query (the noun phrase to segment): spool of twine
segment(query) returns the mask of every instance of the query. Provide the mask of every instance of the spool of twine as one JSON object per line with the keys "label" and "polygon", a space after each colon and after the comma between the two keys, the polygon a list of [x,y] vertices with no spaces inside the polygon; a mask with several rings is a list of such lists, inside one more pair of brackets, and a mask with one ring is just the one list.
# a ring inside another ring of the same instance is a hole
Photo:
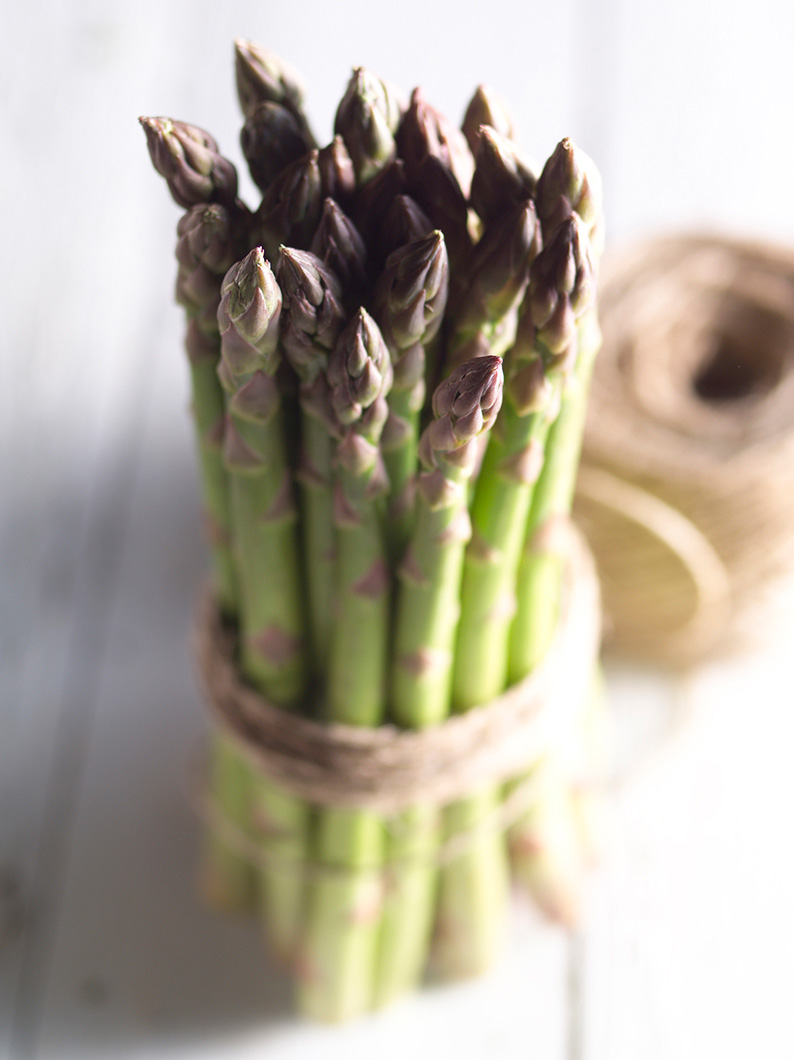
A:
{"label": "spool of twine", "polygon": [[[522,772],[569,739],[589,689],[600,643],[600,600],[593,559],[580,536],[571,532],[566,584],[557,635],[545,659],[532,675],[490,703],[422,731],[405,731],[391,725],[369,728],[327,723],[280,710],[243,682],[236,665],[234,631],[224,627],[209,592],[204,594],[197,610],[194,640],[197,663],[206,698],[217,723],[231,736],[249,760],[288,791],[314,804],[367,808],[389,814],[420,803],[441,805],[459,799],[487,782],[499,782]],[[500,819],[500,828],[513,822]]]}
{"label": "spool of twine", "polygon": [[794,573],[794,491],[791,486],[794,463],[794,251],[758,243],[694,235],[650,241],[606,260],[601,285],[601,320],[605,342],[594,375],[575,512],[597,559],[609,641],[624,652],[675,665],[686,665],[709,655],[749,646],[764,627],[764,612],[782,575]]}

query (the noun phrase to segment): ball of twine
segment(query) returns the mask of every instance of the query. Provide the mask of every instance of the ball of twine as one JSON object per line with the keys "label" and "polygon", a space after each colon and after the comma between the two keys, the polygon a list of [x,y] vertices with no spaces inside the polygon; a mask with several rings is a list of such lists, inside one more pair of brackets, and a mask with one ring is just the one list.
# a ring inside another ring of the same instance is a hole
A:
{"label": "ball of twine", "polygon": [[597,558],[611,643],[633,654],[679,666],[751,643],[762,626],[762,611],[781,575],[794,573],[794,491],[789,488],[794,460],[794,251],[758,243],[695,235],[654,240],[606,260],[600,310],[605,343],[594,375],[575,514]]}

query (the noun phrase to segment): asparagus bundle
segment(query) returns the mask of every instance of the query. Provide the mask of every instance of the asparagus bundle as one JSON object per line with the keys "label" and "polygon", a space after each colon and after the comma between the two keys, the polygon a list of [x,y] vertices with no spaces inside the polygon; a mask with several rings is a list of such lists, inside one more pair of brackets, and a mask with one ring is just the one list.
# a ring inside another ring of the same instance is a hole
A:
{"label": "asparagus bundle", "polygon": [[[235,43],[237,89],[244,118],[240,145],[262,199],[252,211],[237,198],[237,174],[208,133],[169,119],[142,119],[153,163],[186,213],[179,225],[177,298],[185,306],[202,481],[218,606],[236,631],[241,677],[282,709],[349,726],[424,729],[491,700],[533,668],[546,652],[558,618],[562,563],[551,530],[568,511],[587,382],[598,341],[593,265],[603,232],[595,170],[565,139],[537,178],[514,144],[514,126],[505,105],[484,85],[474,92],[459,130],[415,88],[407,103],[393,87],[361,67],[354,70],[335,115],[334,136],[322,147],[308,126],[300,78],[284,62],[252,41]],[[216,891],[244,901],[257,887],[270,944],[295,972],[302,1011],[324,1020],[347,1019],[390,1001],[419,982],[434,949],[436,968],[453,977],[487,968],[498,950],[509,878],[504,826],[495,825],[504,793],[491,784],[443,809],[421,801],[396,815],[307,802],[249,766],[219,737],[212,785],[215,803],[261,851],[261,865],[217,842],[211,850]],[[536,769],[537,799],[510,835],[518,866],[544,907],[565,914],[573,908],[582,859],[577,821],[586,820],[587,803],[573,787],[567,756],[550,753]],[[583,745],[592,738],[597,712],[583,707]],[[453,860],[444,839],[457,841]]]}

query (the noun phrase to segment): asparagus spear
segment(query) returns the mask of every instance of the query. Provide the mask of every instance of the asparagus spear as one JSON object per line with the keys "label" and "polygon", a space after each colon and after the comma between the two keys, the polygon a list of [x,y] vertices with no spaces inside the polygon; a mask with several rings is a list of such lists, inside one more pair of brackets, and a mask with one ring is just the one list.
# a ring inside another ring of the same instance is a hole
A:
{"label": "asparagus spear", "polygon": [[178,239],[176,254],[179,265],[176,288],[176,299],[185,309],[189,320],[186,344],[190,365],[193,412],[197,436],[205,517],[213,562],[216,598],[226,616],[234,615],[236,607],[236,591],[230,543],[228,488],[222,453],[224,405],[223,393],[217,378],[220,343],[217,321],[217,310],[220,298],[220,280],[235,259],[231,225],[227,210],[219,205],[196,205],[188,210],[179,221],[177,229]]}
{"label": "asparagus spear", "polygon": [[235,73],[239,102],[244,115],[248,118],[259,104],[265,102],[277,103],[290,111],[299,124],[302,136],[310,147],[315,145],[303,108],[304,89],[300,77],[295,70],[273,53],[252,41],[237,39],[235,43]]}
{"label": "asparagus spear", "polygon": [[438,723],[446,717],[450,702],[454,638],[457,627],[464,547],[471,535],[465,486],[473,471],[476,454],[475,440],[493,425],[502,403],[502,360],[495,356],[485,356],[465,363],[437,388],[433,400],[434,421],[423,433],[418,450],[424,471],[418,481],[418,519],[407,554],[401,566],[395,637],[395,659],[391,690],[391,709],[395,720],[405,727],[422,727]]}
{"label": "asparagus spear", "polygon": [[[237,176],[233,164],[220,155],[213,137],[198,128],[167,118],[140,118],[155,169],[165,178],[174,201],[188,209],[178,224],[178,258],[177,299],[188,312],[186,346],[190,367],[193,414],[197,436],[202,494],[218,604],[228,617],[237,611],[237,590],[230,539],[228,484],[222,454],[224,399],[216,376],[220,346],[216,315],[221,277],[233,260],[234,250],[248,214],[236,198]],[[251,865],[211,830],[207,839],[202,863],[201,888],[206,902],[235,912],[249,908],[254,900],[255,873]],[[222,734],[212,741],[210,779],[213,798],[222,812],[245,832],[249,829],[251,774],[246,761]]]}
{"label": "asparagus spear", "polygon": [[352,160],[341,135],[336,135],[328,145],[320,150],[318,156],[318,166],[320,171],[321,189],[323,199],[330,197],[347,210],[352,203],[357,181]]}
{"label": "asparagus spear", "polygon": [[[274,377],[279,365],[278,346],[281,292],[260,248],[256,248],[231,268],[224,279],[218,315],[221,337],[222,362],[218,373],[228,396],[224,453],[231,484],[233,543],[240,584],[240,661],[244,675],[272,701],[286,708],[296,708],[304,694],[307,674],[303,636],[303,613],[294,508],[282,424],[280,393]],[[265,825],[263,843],[270,862],[262,871],[264,918],[276,954],[288,960],[292,957],[302,911],[299,867],[304,857],[308,808],[262,775],[256,782],[255,809]]]}
{"label": "asparagus spear", "polygon": [[592,160],[568,138],[564,138],[557,146],[545,166],[538,181],[536,192],[536,203],[545,233],[550,233],[573,212],[578,215],[589,238],[592,259],[596,267],[603,251],[604,226],[603,219],[603,198],[601,177]]}
{"label": "asparagus spear", "polygon": [[425,158],[431,156],[438,158],[454,177],[464,197],[469,197],[474,166],[474,160],[466,138],[444,115],[429,104],[421,88],[416,88],[412,95],[410,105],[405,113],[397,135],[399,153],[405,162],[409,180],[413,180]]}
{"label": "asparagus spear", "polygon": [[505,103],[487,86],[479,85],[467,107],[462,125],[462,129],[473,155],[477,153],[482,126],[490,126],[498,134],[508,140],[514,139],[515,133],[513,120]]}
{"label": "asparagus spear", "polygon": [[530,267],[540,249],[540,229],[532,202],[527,199],[508,212],[498,216],[487,226],[482,238],[475,248],[470,277],[464,292],[453,312],[452,332],[448,341],[447,368],[454,368],[470,349],[470,344],[478,333],[482,335],[488,351],[499,356],[509,347],[515,334],[518,307],[528,281]]}
{"label": "asparagus spear", "polygon": [[364,184],[371,179],[394,158],[397,152],[395,137],[403,112],[403,106],[398,94],[391,86],[363,68],[359,67],[354,70],[336,113],[334,131],[342,136],[352,160],[358,183]]}
{"label": "asparagus spear", "polygon": [[[176,257],[179,265],[176,289],[177,301],[183,305],[189,317],[186,344],[190,365],[193,413],[196,428],[207,532],[214,569],[215,594],[220,608],[228,618],[236,614],[237,592],[231,544],[228,480],[222,454],[224,398],[217,376],[220,347],[217,312],[220,296],[220,280],[234,261],[231,223],[225,206],[214,205],[194,205],[179,219]],[[256,874],[254,867],[210,828],[204,850],[200,885],[205,900],[214,907],[235,911],[250,909],[255,900]],[[243,833],[250,832],[251,769],[234,744],[221,732],[212,739],[210,785],[215,804]]]}
{"label": "asparagus spear", "polygon": [[327,197],[324,202],[321,218],[309,249],[335,274],[341,284],[343,301],[347,305],[360,305],[365,291],[368,286],[368,268],[367,249],[361,236],[352,221],[333,198]]}
{"label": "asparagus spear", "polygon": [[507,784],[508,793],[528,779],[532,782],[533,802],[528,811],[509,828],[508,838],[514,880],[525,886],[543,912],[552,919],[569,926],[576,924],[580,914],[587,865],[598,859],[605,836],[605,780],[607,731],[601,666],[596,665],[590,689],[578,713],[574,731],[569,734],[565,745],[552,750],[524,776]]}
{"label": "asparagus spear", "polygon": [[385,260],[393,251],[427,235],[433,230],[433,225],[418,203],[408,195],[401,194],[395,196],[383,217],[380,228],[380,248]]}
{"label": "asparagus spear", "polygon": [[539,253],[531,266],[529,288],[523,304],[515,345],[508,354],[509,367],[505,391],[505,408],[500,427],[491,439],[472,505],[475,537],[467,553],[455,671],[455,700],[468,706],[489,701],[503,689],[507,681],[507,638],[514,609],[514,583],[534,487],[542,465],[545,437],[558,405],[561,372],[576,353],[576,319],[586,308],[590,292],[591,268],[580,227],[573,218],[558,229],[550,244]]}
{"label": "asparagus spear", "polygon": [[[577,313],[576,338],[567,357],[567,370],[563,373],[560,412],[547,440],[547,457],[530,509],[516,585],[517,608],[509,636],[508,679],[516,682],[532,671],[546,654],[557,626],[565,559],[564,534],[558,533],[569,513],[579,457],[589,379],[600,342],[596,304],[592,291],[585,308]],[[509,837],[514,874],[524,880],[540,905],[555,914],[571,920],[578,907],[583,861],[574,796],[570,789],[570,779],[551,771],[548,761],[539,767],[545,778],[542,803],[510,829]],[[600,214],[600,205],[594,202],[595,194],[586,187],[597,188],[597,182],[586,181],[569,142],[564,140],[544,170],[542,204],[547,227],[580,232],[592,273],[596,272],[585,233],[586,227],[570,209],[569,194],[591,219],[590,230]],[[538,307],[538,313],[546,313],[551,307]],[[559,218],[567,213],[568,219],[560,225]],[[552,200],[556,184],[557,206]]]}
{"label": "asparagus spear", "polygon": [[[386,397],[391,384],[392,370],[388,352],[375,322],[362,308],[340,335],[329,361],[330,400],[342,435],[336,449],[335,504],[337,543],[335,574],[336,612],[331,634],[326,708],[328,720],[367,726],[379,725],[384,717],[389,604],[388,577],[379,502],[386,485],[379,443],[388,412]],[[301,965],[300,1002],[305,1014],[327,1021],[342,1021],[367,1011],[372,1004],[380,903],[380,869],[383,863],[383,821],[374,812],[327,807],[317,813],[314,856],[321,869],[312,881]]]}
{"label": "asparagus spear", "polygon": [[[407,193],[408,187],[404,164],[401,159],[395,158],[381,169],[366,183],[357,189],[352,216],[362,236],[369,247],[374,251],[379,251],[382,222],[395,197]],[[381,252],[376,255],[385,259],[386,254]]]}
{"label": "asparagus spear", "polygon": [[267,189],[254,218],[254,232],[270,255],[275,259],[280,245],[284,244],[307,250],[319,225],[324,199],[329,196],[337,200],[349,201],[353,188],[352,164],[341,139],[337,136],[332,143],[321,150],[312,149],[285,168]]}
{"label": "asparagus spear", "polygon": [[481,126],[470,198],[471,205],[486,225],[500,215],[519,206],[534,194],[536,178],[513,144],[489,126]]}
{"label": "asparagus spear", "polygon": [[[514,604],[514,585],[532,493],[542,463],[544,438],[554,414],[558,389],[552,381],[575,331],[575,311],[582,308],[590,271],[573,226],[564,227],[532,263],[528,292],[524,300],[515,343],[507,357],[504,408],[488,446],[472,503],[473,539],[466,551],[453,681],[453,709],[462,710],[491,701],[506,685],[508,637]],[[465,854],[441,873],[439,962],[446,971],[470,974],[488,966],[501,939],[507,879],[506,852],[503,837],[488,830]],[[499,806],[499,791],[486,787],[448,809],[448,829],[477,828]]]}
{"label": "asparagus spear", "polygon": [[394,371],[394,382],[388,398],[389,414],[382,445],[390,487],[388,507],[389,549],[392,558],[401,556],[409,535],[413,518],[419,416],[424,403],[426,349],[439,331],[446,305],[448,289],[448,263],[443,235],[437,230],[429,235],[409,243],[391,254],[377,283],[374,297],[376,317],[391,355]]}
{"label": "asparagus spear", "polygon": [[[449,711],[453,654],[465,544],[472,533],[467,506],[467,484],[477,459],[476,439],[493,425],[502,402],[502,367],[500,357],[485,356],[459,367],[435,392],[433,400],[434,421],[423,433],[418,449],[424,470],[418,481],[418,518],[407,555],[400,569],[390,699],[391,715],[401,726],[420,729],[441,722]],[[439,825],[439,810],[420,805],[400,815],[392,827],[388,845],[389,885],[384,907],[376,991],[377,1003],[384,1003],[415,984],[422,974],[430,934],[437,873],[432,863]]]}
{"label": "asparagus spear", "polygon": [[142,117],[138,120],[144,129],[151,159],[155,169],[166,181],[170,192],[177,204],[187,209],[199,203],[215,202],[234,208],[238,205],[237,194],[238,181],[235,166],[219,153],[216,141],[206,132],[195,126],[163,117]]}
{"label": "asparagus spear", "polygon": [[256,105],[249,113],[241,132],[241,146],[253,179],[261,191],[265,192],[282,171],[311,149],[313,145],[293,112],[279,103],[266,100]]}
{"label": "asparagus spear", "polygon": [[[511,631],[509,673],[510,681],[519,680],[534,668],[546,652],[556,626],[563,564],[559,536],[554,530],[570,513],[583,431],[589,380],[601,340],[594,295],[591,290],[589,302],[578,314],[578,341],[569,358],[569,370],[565,376],[560,415],[552,430],[548,448],[549,456],[536,491],[525,534],[526,545],[517,581],[517,610]],[[563,225],[580,233],[580,242],[587,243],[586,231],[595,232],[598,239],[603,228],[599,178],[591,163],[567,139],[562,141],[548,162],[538,182],[538,207],[545,216],[546,230]],[[598,249],[588,245],[587,254],[591,278],[597,267]]]}
{"label": "asparagus spear", "polygon": [[566,925],[576,924],[580,914],[587,866],[599,858],[605,839],[605,780],[607,764],[608,722],[600,667],[596,666],[591,687],[577,718],[575,732],[571,733],[566,746],[549,755],[535,767],[533,783],[536,798],[528,814],[510,829],[509,837],[514,878],[525,885],[546,915]]}
{"label": "asparagus spear", "polygon": [[[339,541],[337,552],[338,618],[334,625],[329,672],[329,711],[336,720],[365,725],[378,724],[383,714],[386,578],[381,529],[375,501],[387,488],[379,444],[388,414],[387,395],[392,385],[393,370],[385,342],[373,318],[362,308],[340,335],[329,360],[328,373],[333,411],[339,424],[345,429],[336,451],[335,516]],[[350,658],[360,656],[362,665],[350,667]],[[361,640],[371,639],[372,651],[367,651]]]}
{"label": "asparagus spear", "polygon": [[518,826],[511,828],[509,835],[511,862],[514,878],[528,889],[538,906],[550,919],[570,927],[576,924],[581,912],[584,859],[570,777],[563,765],[554,755],[548,755],[532,769],[533,800],[531,807]]}
{"label": "asparagus spear", "polygon": [[329,355],[345,322],[341,285],[336,277],[313,253],[282,247],[277,268],[277,275],[283,295],[282,344],[285,353],[300,382],[300,401],[303,414],[301,466],[299,472],[302,494],[303,553],[307,582],[312,650],[315,671],[319,676],[325,672],[333,611],[333,579],[334,533],[332,502],[332,441],[329,433],[327,368]]}
{"label": "asparagus spear", "polygon": [[260,242],[268,255],[276,260],[280,245],[285,244],[303,249],[309,245],[319,222],[323,198],[322,181],[319,163],[319,151],[313,149],[286,167],[268,188],[254,216],[253,225],[253,237]]}
{"label": "asparagus spear", "polygon": [[575,145],[570,138],[564,138],[557,146],[544,167],[537,185],[536,201],[539,215],[545,228],[557,212],[560,198],[566,199],[568,212],[576,212],[588,232],[600,217],[603,200],[600,175],[591,159]]}
{"label": "asparagus spear", "polygon": [[430,219],[433,225],[444,233],[451,270],[451,283],[454,288],[460,285],[470,262],[473,244],[469,226],[469,214],[467,201],[454,174],[442,158],[428,153],[421,161],[414,163],[412,175],[407,189]]}

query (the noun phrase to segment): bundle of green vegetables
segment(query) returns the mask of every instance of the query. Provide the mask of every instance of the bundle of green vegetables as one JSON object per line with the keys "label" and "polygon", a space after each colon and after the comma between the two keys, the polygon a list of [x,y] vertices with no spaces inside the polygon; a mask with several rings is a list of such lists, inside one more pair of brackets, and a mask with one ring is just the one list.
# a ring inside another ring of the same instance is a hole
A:
{"label": "bundle of green vegetables", "polygon": [[[590,160],[565,138],[536,177],[515,145],[506,107],[485,87],[476,89],[459,130],[415,89],[408,103],[388,84],[356,68],[337,110],[332,142],[318,149],[304,112],[299,78],[282,61],[252,42],[236,42],[236,81],[245,120],[240,143],[262,200],[254,211],[239,199],[237,173],[209,133],[166,118],[141,118],[152,161],[184,213],[177,226],[177,300],[184,306],[200,472],[218,607],[237,630],[240,672],[248,683],[283,709],[355,726],[429,727],[490,700],[534,670],[552,641],[559,609],[564,559],[557,529],[569,514],[590,371],[599,343],[594,286],[602,231],[599,177]],[[273,949],[295,973],[302,1011],[323,1020],[346,1019],[388,1002],[418,984],[429,962],[443,976],[474,975],[489,966],[502,939],[511,863],[545,910],[567,920],[577,913],[590,803],[567,767],[551,759],[535,767],[536,801],[507,834],[490,823],[506,791],[492,785],[444,808],[419,804],[391,818],[370,810],[310,805],[253,768],[227,736],[215,737],[210,785],[217,810],[261,847],[261,865],[222,834],[210,838],[203,873],[205,895],[220,908],[260,910]],[[582,714],[581,748],[598,737],[597,706]],[[456,858],[438,857],[447,836],[468,836]]]}

